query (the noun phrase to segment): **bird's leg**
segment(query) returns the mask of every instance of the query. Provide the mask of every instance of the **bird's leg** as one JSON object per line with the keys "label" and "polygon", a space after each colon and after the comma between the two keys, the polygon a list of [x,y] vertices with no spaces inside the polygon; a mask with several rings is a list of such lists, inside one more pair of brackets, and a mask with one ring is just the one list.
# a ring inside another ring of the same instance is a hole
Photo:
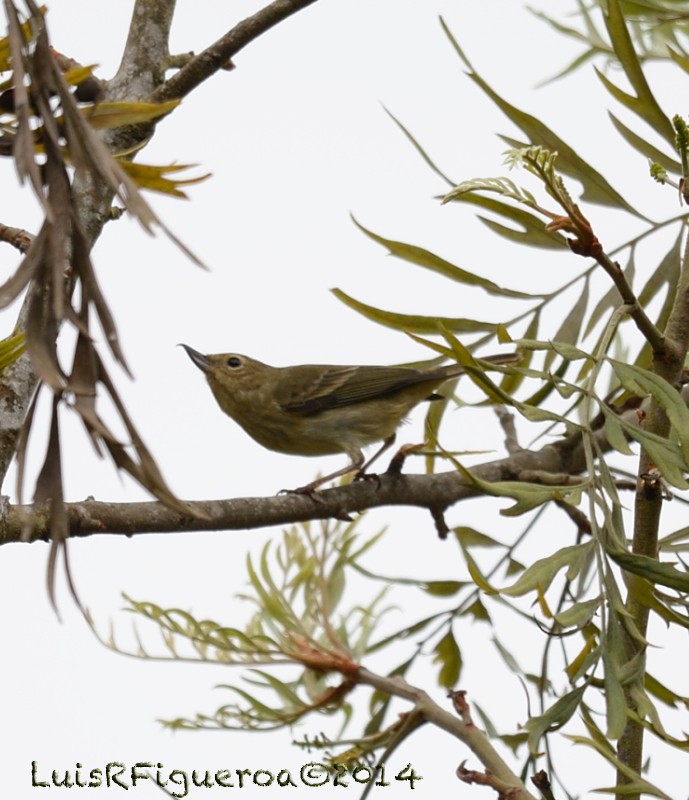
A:
{"label": "bird's leg", "polygon": [[354,480],[358,480],[370,477],[376,478],[378,476],[368,476],[366,473],[371,464],[379,458],[379,456],[393,445],[396,439],[396,435],[393,433],[392,435],[386,438],[381,446],[366,463],[359,467],[354,477]]}
{"label": "bird's leg", "polygon": [[[292,490],[282,490],[283,492],[291,494],[305,494],[310,496],[315,499],[317,498],[316,490],[325,483],[354,471],[356,471],[355,480],[368,464],[362,466],[364,459],[362,451],[354,451],[349,454],[351,458],[350,463],[343,468],[324,476],[318,478],[310,483]],[[380,455],[381,449],[376,455]]]}

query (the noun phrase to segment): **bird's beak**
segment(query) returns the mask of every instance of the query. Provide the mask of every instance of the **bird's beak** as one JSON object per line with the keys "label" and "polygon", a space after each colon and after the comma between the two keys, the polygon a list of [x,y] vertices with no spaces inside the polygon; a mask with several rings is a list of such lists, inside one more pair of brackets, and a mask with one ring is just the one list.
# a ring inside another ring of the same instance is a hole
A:
{"label": "bird's beak", "polygon": [[179,346],[183,347],[192,361],[202,372],[206,373],[211,369],[211,364],[207,356],[206,356],[185,344],[180,343]]}

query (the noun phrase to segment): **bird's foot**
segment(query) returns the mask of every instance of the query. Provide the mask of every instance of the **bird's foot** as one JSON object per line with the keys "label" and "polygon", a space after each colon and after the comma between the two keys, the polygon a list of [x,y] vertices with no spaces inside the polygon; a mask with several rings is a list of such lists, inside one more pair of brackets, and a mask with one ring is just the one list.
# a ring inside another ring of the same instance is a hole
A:
{"label": "bird's foot", "polygon": [[315,481],[303,486],[292,489],[282,489],[276,494],[281,495],[304,495],[316,502],[323,503],[325,502],[317,488],[321,485],[320,482]]}
{"label": "bird's foot", "polygon": [[353,477],[352,481],[359,481],[364,480],[369,481],[373,481],[377,484],[376,488],[380,490],[381,482],[380,476],[376,473],[371,473],[367,472],[362,468],[355,473]]}

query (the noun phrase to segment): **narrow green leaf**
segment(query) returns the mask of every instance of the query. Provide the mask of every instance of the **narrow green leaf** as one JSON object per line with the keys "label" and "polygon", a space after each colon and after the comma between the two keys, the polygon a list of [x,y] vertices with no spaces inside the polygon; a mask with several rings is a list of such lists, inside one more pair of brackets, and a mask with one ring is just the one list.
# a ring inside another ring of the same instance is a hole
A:
{"label": "narrow green leaf", "polygon": [[[681,223],[678,230],[678,234],[672,245],[653,272],[645,281],[639,293],[639,303],[643,308],[647,308],[650,302],[664,285],[671,287],[677,286],[681,264],[681,252],[685,226]],[[674,301],[674,292],[669,292],[670,299]]]}
{"label": "narrow green leaf", "polygon": [[273,689],[280,698],[288,705],[296,707],[306,708],[306,704],[301,699],[297,693],[288,685],[265,670],[251,669],[247,672],[252,675],[258,676],[261,680],[246,678],[247,682],[257,686],[268,686]]}
{"label": "narrow green leaf", "polygon": [[543,146],[552,151],[557,151],[559,155],[558,163],[561,171],[575,177],[582,182],[584,188],[582,198],[589,201],[624,209],[637,216],[642,216],[624,200],[622,196],[612,188],[605,178],[592,168],[589,163],[580,157],[577,152],[563,141],[540,120],[508,103],[489,86],[475,71],[442,18],[441,25],[456,52],[469,70],[469,76],[483,91],[529,139],[529,144]]}
{"label": "narrow green leaf", "polygon": [[556,351],[555,347],[546,357],[545,365],[547,369],[552,365],[556,352],[565,357],[565,354],[561,348],[561,344],[574,345],[578,341],[589,300],[589,280],[588,273],[584,279],[584,284],[578,298],[570,310],[566,315],[553,338],[556,343],[560,346]]}
{"label": "narrow green leaf", "polygon": [[326,591],[326,597],[328,605],[328,612],[331,613],[337,608],[344,592],[346,583],[345,576],[345,570],[341,568],[332,570],[328,576]]}
{"label": "narrow green leaf", "polygon": [[520,675],[524,673],[524,671],[510,651],[506,648],[504,644],[495,637],[493,637],[492,642],[508,669],[515,674]]}
{"label": "narrow green leaf", "polygon": [[449,688],[455,687],[461,674],[462,662],[461,653],[452,631],[449,631],[438,643],[434,649],[434,653],[433,662],[442,664],[438,677],[439,685]]}
{"label": "narrow green leaf", "polygon": [[609,739],[616,740],[623,734],[627,719],[627,704],[620,674],[619,662],[625,652],[619,625],[612,619],[607,627],[603,650],[604,676],[604,692],[606,707],[606,717],[607,727],[606,734]]}
{"label": "narrow green leaf", "polygon": [[689,466],[689,411],[678,390],[659,375],[637,366],[610,359],[614,371],[621,384],[632,393],[643,395],[650,394],[661,406],[667,415],[679,440],[681,450],[684,456],[685,461]]}
{"label": "narrow green leaf", "polygon": [[119,160],[120,164],[124,170],[134,181],[139,188],[151,190],[181,198],[186,198],[187,194],[179,187],[195,184],[205,180],[210,177],[209,173],[195,177],[183,179],[175,179],[167,177],[168,174],[191,168],[193,165],[172,164],[160,166],[144,164],[135,161]]}
{"label": "narrow green leaf", "polygon": [[670,172],[677,174],[681,174],[681,165],[675,158],[671,157],[634,132],[620,121],[612,112],[608,112],[614,126],[623,138],[636,150],[652,162],[658,163]]}
{"label": "narrow green leaf", "polygon": [[[477,215],[479,220],[494,233],[510,242],[531,247],[538,247],[552,249],[564,249],[567,245],[564,237],[546,230],[542,224],[538,227],[530,227],[523,230],[518,230],[506,226],[485,216]],[[512,217],[516,217],[520,214],[514,213]]]}
{"label": "narrow green leaf", "polygon": [[680,67],[684,71],[689,74],[689,57],[685,54],[679,52],[672,47],[668,45],[667,48],[671,57]]}
{"label": "narrow green leaf", "polygon": [[93,128],[100,129],[112,128],[142,123],[162,116],[171,112],[181,101],[176,99],[160,103],[112,101],[99,103],[94,106],[82,109],[82,113]]}
{"label": "narrow green leaf", "polygon": [[456,266],[424,249],[416,246],[385,238],[372,232],[360,224],[353,216],[352,221],[365,235],[387,248],[392,255],[437,273],[453,281],[484,289],[487,293],[495,295],[516,298],[529,299],[533,297],[542,297],[542,295],[535,295],[502,287],[487,279]]}
{"label": "narrow green leaf", "polygon": [[688,489],[689,485],[685,477],[687,465],[678,445],[669,440],[644,430],[620,417],[618,420],[626,435],[638,442],[648,453],[653,462],[667,482],[679,489]]}
{"label": "narrow green leaf", "polygon": [[554,615],[556,620],[563,628],[581,628],[589,623],[600,606],[601,598],[598,597],[593,599],[575,603],[567,609]]}
{"label": "narrow green leaf", "polygon": [[383,105],[383,109],[397,125],[432,171],[436,173],[443,180],[450,185],[455,185],[456,182],[452,180],[440,170],[440,169],[430,157],[424,148],[420,144],[406,127]]}
{"label": "narrow green leaf", "polygon": [[504,547],[505,545],[492,537],[479,531],[472,527],[466,526],[458,526],[453,528],[453,532],[457,538],[462,547]]}
{"label": "narrow green leaf", "polygon": [[644,684],[647,691],[662,702],[669,706],[674,707],[680,705],[689,706],[689,697],[681,696],[670,689],[648,672],[646,672],[644,679]]}
{"label": "narrow green leaf", "polygon": [[441,325],[439,325],[440,332],[451,347],[453,356],[465,369],[465,374],[493,403],[511,403],[511,398],[505,395],[501,390],[486,374],[477,361],[468,350],[460,341]]}
{"label": "narrow green leaf", "polygon": [[675,134],[671,122],[659,106],[646,80],[623,14],[619,0],[607,0],[607,13],[604,13],[604,19],[611,41],[612,45],[630,83],[636,93],[635,103],[631,105],[624,103],[642,118],[674,147]]}
{"label": "narrow green leaf", "polygon": [[456,333],[469,333],[486,332],[495,333],[497,324],[464,318],[439,317],[402,314],[386,311],[360,302],[348,295],[340,289],[334,288],[332,292],[338,299],[367,318],[386,326],[399,330],[427,334],[439,334],[439,325]]}
{"label": "narrow green leaf", "polygon": [[476,622],[483,622],[492,623],[492,621],[489,613],[479,596],[475,601],[462,612],[462,615],[471,616]]}
{"label": "narrow green leaf", "polygon": [[430,581],[423,584],[423,589],[429,594],[435,596],[440,596],[444,597],[456,594],[467,585],[467,581],[440,580],[435,581]]}
{"label": "narrow green leaf", "polygon": [[480,194],[476,192],[465,192],[454,198],[454,202],[466,202],[493,212],[502,216],[522,227],[521,231],[506,227],[490,219],[480,215],[477,216],[482,222],[503,237],[521,244],[549,249],[569,249],[565,237],[557,233],[546,230],[546,224],[544,220],[523,208],[516,207],[502,200]]}
{"label": "narrow green leaf", "polygon": [[632,455],[633,451],[626,436],[618,415],[603,403],[600,407],[604,417],[604,428],[607,440],[612,447],[619,452],[628,455]]}
{"label": "narrow green leaf", "polygon": [[25,352],[26,346],[24,333],[20,331],[0,340],[0,370],[1,370],[13,363]]}
{"label": "narrow green leaf", "polygon": [[689,537],[689,526],[685,526],[659,539],[658,544],[659,551],[667,550],[671,551],[678,547],[684,549],[683,546],[687,544],[687,540]]}
{"label": "narrow green leaf", "polygon": [[586,687],[582,686],[574,689],[558,699],[544,714],[530,718],[523,727],[529,732],[528,740],[530,752],[535,755],[538,750],[538,745],[542,736],[548,732],[561,728],[572,716],[579,706]]}
{"label": "narrow green leaf", "polygon": [[593,546],[590,541],[565,547],[546,557],[538,560],[526,569],[517,581],[513,584],[500,590],[500,594],[516,597],[537,589],[545,593],[555,577],[562,569],[567,569],[567,577],[570,581],[577,575],[581,566],[584,562]]}
{"label": "narrow green leaf", "polygon": [[612,560],[625,570],[641,576],[654,584],[660,584],[684,593],[689,592],[689,573],[677,569],[670,564],[662,562],[647,556],[609,549],[608,554]]}
{"label": "narrow green leaf", "polygon": [[487,594],[496,594],[497,592],[486,579],[473,557],[467,549],[463,548],[463,554],[466,560],[469,573],[476,586],[482,590]]}
{"label": "narrow green leaf", "polygon": [[254,568],[250,556],[247,559],[247,572],[251,583],[261,601],[262,606],[265,610],[272,617],[286,627],[289,627],[291,623],[291,615],[287,613],[282,603],[271,593],[266,591],[259,577]]}

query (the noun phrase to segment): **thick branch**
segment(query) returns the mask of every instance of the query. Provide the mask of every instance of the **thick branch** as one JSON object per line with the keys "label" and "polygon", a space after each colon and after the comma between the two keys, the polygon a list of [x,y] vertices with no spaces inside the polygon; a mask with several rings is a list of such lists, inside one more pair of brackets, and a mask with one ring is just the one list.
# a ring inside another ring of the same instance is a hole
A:
{"label": "thick branch", "polygon": [[[673,385],[678,386],[689,346],[689,237],[686,242],[681,267],[680,277],[660,349],[654,348],[653,368],[656,373]],[[632,553],[658,559],[658,537],[664,494],[662,483],[658,478],[653,460],[647,451],[641,450],[639,462],[639,472],[634,510],[634,529],[632,541]],[[643,748],[644,728],[637,720],[630,718],[618,743],[617,754],[623,764],[640,774],[643,763]],[[624,603],[631,621],[638,633],[638,638],[628,633],[626,637],[626,654],[630,661],[639,655],[644,649],[649,616],[649,606],[630,593]],[[666,438],[670,433],[670,423],[664,409],[653,399],[643,424],[644,429]],[[624,784],[630,780],[623,770],[618,770],[617,777],[618,784]],[[635,702],[628,687],[627,702],[631,709],[635,707]]]}
{"label": "thick branch", "polygon": [[108,93],[114,97],[125,96],[129,99],[144,99],[163,83],[169,55],[169,35],[175,8],[176,0],[137,0],[132,14],[128,38],[117,74],[109,83]]}
{"label": "thick branch", "polygon": [[495,750],[485,733],[475,726],[468,714],[458,717],[435,703],[426,692],[408,683],[399,676],[384,676],[369,672],[366,668],[360,667],[356,676],[357,682],[369,685],[382,692],[409,700],[414,704],[414,711],[421,714],[429,722],[454,736],[470,748],[490,774],[509,787],[510,792],[509,797],[513,800],[534,800],[522,782]]}
{"label": "thick branch", "polygon": [[253,40],[298,11],[317,1],[315,0],[276,0],[255,14],[241,21],[225,35],[192,59],[183,68],[152,94],[149,100],[160,102],[167,100],[182,98],[219,70],[237,53]]}
{"label": "thick branch", "polygon": [[[314,496],[291,494],[268,497],[188,502],[189,514],[184,515],[157,502],[127,503],[111,503],[88,500],[66,505],[70,536],[79,537],[105,533],[130,535],[137,534],[250,529],[324,518],[346,518],[352,513],[383,506],[414,506],[427,509],[436,517],[441,517],[444,510],[462,500],[480,495],[482,491],[457,471],[430,475],[383,474],[376,480],[361,481],[319,492]],[[505,458],[472,467],[472,474],[482,481],[531,481],[535,475],[576,475],[584,469],[585,463],[580,434],[575,434],[536,451],[524,450]],[[22,527],[32,507],[6,506],[0,519],[0,544],[22,541]],[[36,508],[29,540],[49,540],[47,513]]]}

